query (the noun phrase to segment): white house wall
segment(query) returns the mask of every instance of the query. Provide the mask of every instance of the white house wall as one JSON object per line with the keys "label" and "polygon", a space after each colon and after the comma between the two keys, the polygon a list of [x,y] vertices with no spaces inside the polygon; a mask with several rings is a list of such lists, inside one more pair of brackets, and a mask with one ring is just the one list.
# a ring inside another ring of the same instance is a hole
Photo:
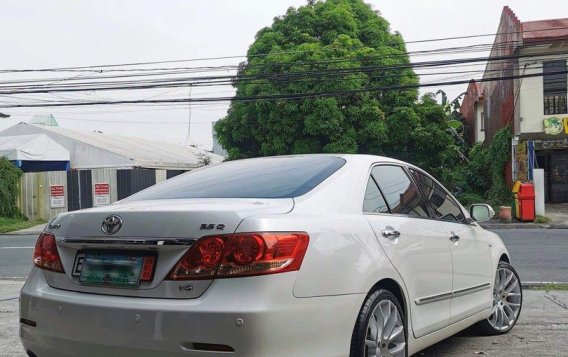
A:
{"label": "white house wall", "polygon": [[[543,78],[541,75],[536,77],[531,77],[523,78],[521,82],[519,97],[517,102],[520,106],[520,123],[521,133],[541,133],[544,131],[543,124],[543,119],[558,116],[563,117],[568,116],[568,114],[544,115],[544,109]],[[568,55],[562,55],[545,56],[537,58],[533,57],[521,59],[519,63],[519,70],[520,74],[539,74],[543,72],[542,66],[545,61],[557,60],[563,57],[568,60]],[[540,51],[550,52],[549,48]],[[566,47],[562,50],[566,51]],[[526,63],[526,69],[524,69]]]}

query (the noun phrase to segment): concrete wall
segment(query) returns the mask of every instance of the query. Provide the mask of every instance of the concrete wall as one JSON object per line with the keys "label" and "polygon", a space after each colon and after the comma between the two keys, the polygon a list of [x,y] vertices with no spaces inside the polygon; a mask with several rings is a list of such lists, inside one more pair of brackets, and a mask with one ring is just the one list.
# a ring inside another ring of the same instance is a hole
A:
{"label": "concrete wall", "polygon": [[483,109],[483,103],[481,102],[475,106],[475,142],[484,142],[485,138],[485,131],[486,130],[482,129],[484,126],[483,120],[484,122]]}
{"label": "concrete wall", "polygon": [[[568,114],[544,115],[544,111],[543,76],[537,77],[524,78],[521,83],[519,96],[520,118],[520,133],[544,133],[543,119],[551,117],[563,117],[568,116]],[[542,73],[543,62],[550,60],[557,60],[565,57],[568,61],[568,55],[563,54],[561,55],[556,55],[528,58],[522,60],[519,64],[520,72],[527,74],[538,74]],[[524,53],[534,53],[538,50],[535,49],[522,52]],[[540,51],[545,51],[550,52],[550,49],[540,49]]]}

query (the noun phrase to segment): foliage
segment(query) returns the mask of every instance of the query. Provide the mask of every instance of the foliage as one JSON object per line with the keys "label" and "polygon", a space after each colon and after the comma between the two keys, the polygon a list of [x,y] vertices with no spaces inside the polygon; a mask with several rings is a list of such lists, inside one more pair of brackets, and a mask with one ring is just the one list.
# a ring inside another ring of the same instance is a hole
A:
{"label": "foliage", "polygon": [[[285,16],[276,18],[272,26],[260,30],[248,52],[247,62],[242,64],[235,86],[239,96],[285,95],[345,91],[350,93],[334,96],[315,96],[298,100],[277,100],[233,101],[226,117],[218,122],[215,127],[220,142],[228,152],[230,159],[261,156],[326,152],[359,153],[386,155],[414,163],[437,175],[456,181],[451,169],[462,160],[458,145],[452,136],[445,108],[437,104],[433,94],[427,95],[419,100],[417,90],[383,91],[365,90],[371,88],[415,84],[419,82],[413,70],[404,65],[410,63],[401,34],[390,32],[389,23],[362,0],[328,0],[311,2],[297,9],[290,7]],[[371,68],[338,75],[332,71]],[[388,70],[375,68],[389,66]]]}
{"label": "foliage", "polygon": [[28,228],[47,223],[45,220],[28,221],[26,217],[4,218],[0,216],[0,233],[6,233]]}
{"label": "foliage", "polygon": [[536,216],[534,222],[535,223],[543,224],[550,223],[551,219],[551,218],[547,216],[537,215]]}
{"label": "foliage", "polygon": [[468,153],[469,161],[460,171],[462,172],[460,185],[463,191],[462,193],[458,195],[458,199],[465,205],[472,203],[471,200],[479,198],[478,202],[488,202],[495,207],[503,204],[510,205],[511,197],[511,193],[505,181],[505,169],[507,164],[510,159],[511,141],[511,131],[509,126],[508,126],[497,131],[490,145],[486,147],[479,143],[474,145]]}
{"label": "foliage", "polygon": [[496,132],[490,145],[488,150],[488,154],[490,162],[491,184],[487,197],[496,203],[503,203],[510,204],[511,197],[511,193],[505,181],[505,168],[510,159],[512,134],[509,126],[508,126]]}
{"label": "foliage", "polygon": [[208,155],[204,153],[199,153],[197,154],[198,162],[198,166],[201,167],[211,164],[211,157]]}
{"label": "foliage", "polygon": [[477,203],[481,203],[485,201],[485,200],[481,195],[474,193],[461,193],[456,196],[456,197],[459,201],[464,207],[467,207],[472,204]]}
{"label": "foliage", "polygon": [[20,214],[16,204],[18,194],[19,180],[22,174],[21,170],[14,165],[4,157],[0,157],[0,217],[18,217]]}

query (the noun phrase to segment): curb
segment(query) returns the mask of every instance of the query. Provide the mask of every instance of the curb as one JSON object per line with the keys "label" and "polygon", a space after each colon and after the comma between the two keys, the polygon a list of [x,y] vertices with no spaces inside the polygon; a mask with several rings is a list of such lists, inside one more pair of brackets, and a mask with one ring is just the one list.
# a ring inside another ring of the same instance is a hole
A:
{"label": "curb", "polygon": [[487,224],[479,224],[482,228],[491,230],[492,229],[568,229],[568,225],[562,224],[546,224],[524,223],[491,223]]}
{"label": "curb", "polygon": [[15,232],[10,232],[0,233],[0,236],[4,236],[19,235],[38,235],[42,233],[42,231],[33,231],[25,232],[13,231]]}
{"label": "curb", "polygon": [[568,282],[521,282],[521,285],[523,289],[528,289],[541,288],[547,286],[561,285],[568,286]]}

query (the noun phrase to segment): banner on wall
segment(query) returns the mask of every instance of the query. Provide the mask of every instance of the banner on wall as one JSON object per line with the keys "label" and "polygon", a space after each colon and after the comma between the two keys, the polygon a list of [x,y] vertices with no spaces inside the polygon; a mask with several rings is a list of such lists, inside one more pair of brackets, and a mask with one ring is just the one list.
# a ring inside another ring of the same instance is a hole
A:
{"label": "banner on wall", "polygon": [[516,175],[516,180],[521,181],[528,181],[529,177],[528,176],[528,165],[527,146],[527,142],[519,142],[516,147],[515,153]]}
{"label": "banner on wall", "polygon": [[546,134],[553,135],[557,135],[563,133],[568,133],[568,117],[561,118],[557,117],[552,117],[543,119],[544,133]]}
{"label": "banner on wall", "polygon": [[110,185],[107,183],[96,183],[95,182],[93,191],[94,195],[93,204],[95,206],[109,205],[111,203],[110,194]]}
{"label": "banner on wall", "polygon": [[50,208],[63,208],[66,206],[65,197],[65,189],[63,185],[50,185]]}

